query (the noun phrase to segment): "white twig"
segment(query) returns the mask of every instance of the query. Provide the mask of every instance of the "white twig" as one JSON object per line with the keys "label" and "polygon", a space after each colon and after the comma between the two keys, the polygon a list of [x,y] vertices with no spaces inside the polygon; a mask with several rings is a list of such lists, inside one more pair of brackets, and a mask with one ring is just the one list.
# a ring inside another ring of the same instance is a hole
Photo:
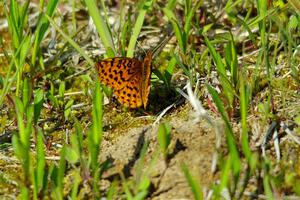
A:
{"label": "white twig", "polygon": [[165,114],[166,114],[166,112],[172,108],[175,104],[174,102],[173,104],[172,104],[163,110],[159,115],[153,124],[153,126],[157,125]]}
{"label": "white twig", "polygon": [[284,123],[285,122],[281,122],[281,124],[280,124],[283,129],[288,135],[291,139],[299,145],[300,145],[300,141],[298,137],[298,136],[295,135]]}
{"label": "white twig", "polygon": [[279,131],[275,130],[273,135],[274,145],[276,155],[277,161],[278,163],[280,160],[280,149],[279,145],[278,132]]}
{"label": "white twig", "polygon": [[[203,107],[201,103],[195,94],[192,90],[192,88],[190,82],[188,82],[186,86],[188,95],[183,92],[182,90],[178,90],[178,92],[188,100],[191,104],[195,111],[193,114],[194,118],[194,123],[199,122],[200,118],[204,118],[211,126],[215,128],[216,136],[216,149],[220,149],[219,148],[221,144],[221,131],[218,124],[212,120],[212,119],[207,112]],[[214,151],[213,155],[211,171],[213,172],[217,169],[217,165],[218,153]],[[198,82],[195,84],[198,85]]]}

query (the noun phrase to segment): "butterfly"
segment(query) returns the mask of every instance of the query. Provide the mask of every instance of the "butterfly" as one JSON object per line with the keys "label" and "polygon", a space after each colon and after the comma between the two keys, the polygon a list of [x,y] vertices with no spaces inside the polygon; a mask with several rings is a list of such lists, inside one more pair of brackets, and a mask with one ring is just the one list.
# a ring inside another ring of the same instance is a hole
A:
{"label": "butterfly", "polygon": [[132,108],[137,108],[143,106],[146,110],[150,88],[150,79],[152,67],[152,52],[148,51],[143,61],[141,61],[135,58],[121,57],[110,58],[98,61],[95,65],[98,71],[99,75],[100,82],[110,87],[114,90],[114,94],[119,102],[127,107]]}

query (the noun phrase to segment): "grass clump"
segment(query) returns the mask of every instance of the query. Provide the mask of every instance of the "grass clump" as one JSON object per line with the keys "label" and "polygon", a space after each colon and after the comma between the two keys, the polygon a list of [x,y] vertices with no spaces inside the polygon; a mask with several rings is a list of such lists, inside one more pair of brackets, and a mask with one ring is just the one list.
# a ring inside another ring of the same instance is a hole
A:
{"label": "grass clump", "polygon": [[[222,198],[239,199],[251,197],[273,199],[300,195],[299,168],[299,128],[300,124],[299,95],[299,56],[300,28],[299,5],[297,1],[284,2],[279,0],[270,2],[265,0],[238,2],[229,1],[219,5],[206,1],[169,1],[166,6],[160,1],[143,0],[137,4],[130,1],[110,2],[87,0],[83,1],[61,2],[55,0],[34,2],[30,1],[1,3],[3,15],[0,20],[7,22],[6,33],[1,32],[0,95],[1,116],[0,155],[0,195],[23,199],[41,199],[45,198],[62,199],[102,198],[113,199],[119,198],[134,199],[171,198],[218,199]],[[113,57],[119,55],[130,57],[141,55],[157,46],[159,50],[154,59],[153,68],[150,102],[148,110],[126,110],[112,98],[107,98],[109,91],[99,83],[94,66],[96,57]],[[209,124],[221,124],[223,135],[213,141],[208,139],[213,133],[206,124],[191,118],[200,115],[206,119],[212,119]],[[195,152],[195,143],[210,144],[210,157],[204,150]],[[188,104],[201,105],[201,101],[206,112],[194,112]],[[184,94],[187,83],[191,83],[194,97]],[[211,159],[214,171],[204,164]],[[164,51],[156,41],[164,41]],[[201,179],[209,179],[209,184],[203,185]],[[144,49],[144,53],[138,52],[139,45]],[[181,95],[185,96],[190,102],[184,100]],[[207,173],[200,173],[202,167]],[[219,145],[213,145],[217,141],[221,141]]]}

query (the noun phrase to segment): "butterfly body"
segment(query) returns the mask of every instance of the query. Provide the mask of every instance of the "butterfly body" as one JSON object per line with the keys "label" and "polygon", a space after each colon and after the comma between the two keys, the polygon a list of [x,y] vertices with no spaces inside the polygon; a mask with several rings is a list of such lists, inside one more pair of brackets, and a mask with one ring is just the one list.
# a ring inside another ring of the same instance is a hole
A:
{"label": "butterfly body", "polygon": [[137,108],[141,106],[146,108],[148,101],[148,97],[150,90],[150,82],[152,57],[152,53],[148,52],[145,57],[143,62],[139,61],[140,60],[134,58],[120,57],[111,58],[102,60],[96,63],[96,67],[99,73],[99,78],[102,83],[112,88],[116,97],[120,103],[128,107],[133,108]]}

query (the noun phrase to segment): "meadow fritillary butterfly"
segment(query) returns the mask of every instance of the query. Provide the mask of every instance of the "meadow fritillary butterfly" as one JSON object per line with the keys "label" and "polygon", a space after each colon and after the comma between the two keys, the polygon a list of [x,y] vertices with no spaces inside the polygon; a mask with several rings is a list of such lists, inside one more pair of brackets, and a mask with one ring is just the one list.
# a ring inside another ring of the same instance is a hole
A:
{"label": "meadow fritillary butterfly", "polygon": [[119,57],[112,58],[101,60],[96,63],[96,67],[99,73],[99,78],[102,83],[112,88],[116,97],[120,103],[130,108],[137,108],[141,106],[146,108],[148,101],[148,97],[150,90],[150,79],[152,64],[152,53],[153,52],[149,51],[142,62],[135,58]]}

